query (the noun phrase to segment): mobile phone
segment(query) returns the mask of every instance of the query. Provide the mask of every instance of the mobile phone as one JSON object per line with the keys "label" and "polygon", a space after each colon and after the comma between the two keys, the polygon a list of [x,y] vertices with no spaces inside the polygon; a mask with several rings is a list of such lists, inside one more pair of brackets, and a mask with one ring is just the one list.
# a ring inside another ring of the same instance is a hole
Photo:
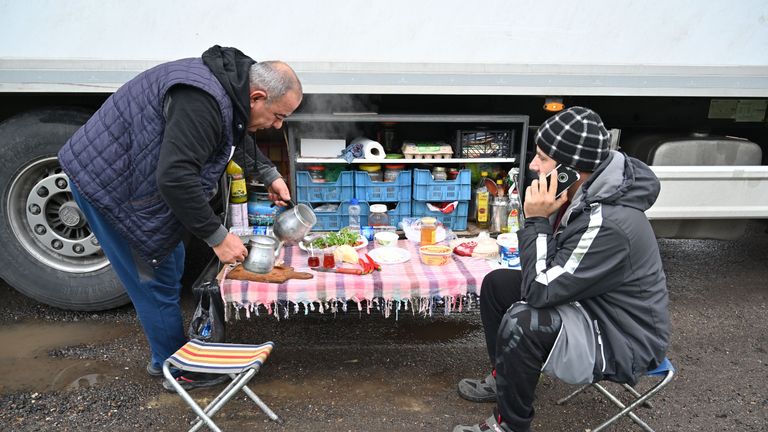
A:
{"label": "mobile phone", "polygon": [[580,178],[579,173],[575,170],[569,167],[560,164],[547,174],[546,178],[548,186],[556,169],[557,171],[557,186],[556,197],[558,197],[564,192]]}

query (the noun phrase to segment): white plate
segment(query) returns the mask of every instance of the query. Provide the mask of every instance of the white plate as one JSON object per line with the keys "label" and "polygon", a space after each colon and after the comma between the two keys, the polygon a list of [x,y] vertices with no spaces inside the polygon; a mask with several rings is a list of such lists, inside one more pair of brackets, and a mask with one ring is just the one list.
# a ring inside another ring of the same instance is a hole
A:
{"label": "white plate", "polygon": [[377,247],[368,253],[373,260],[381,264],[397,264],[406,262],[410,260],[411,254],[409,250],[395,247]]}
{"label": "white plate", "polygon": [[[362,242],[362,243],[354,247],[354,249],[359,250],[364,248],[368,245],[368,241],[365,237],[361,236],[357,240]],[[304,243],[303,240],[302,242],[298,243],[299,248],[303,251],[307,252],[307,247]]]}

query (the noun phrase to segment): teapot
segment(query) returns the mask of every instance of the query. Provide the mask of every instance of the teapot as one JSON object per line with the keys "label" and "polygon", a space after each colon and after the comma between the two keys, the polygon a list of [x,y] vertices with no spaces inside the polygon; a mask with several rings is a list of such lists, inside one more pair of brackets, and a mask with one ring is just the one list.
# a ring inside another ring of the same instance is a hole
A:
{"label": "teapot", "polygon": [[274,220],[273,231],[274,236],[280,241],[280,245],[285,244],[291,245],[301,242],[317,222],[317,218],[311,207],[302,203],[296,204],[291,200],[287,209],[276,216]]}
{"label": "teapot", "polygon": [[281,243],[274,238],[266,235],[253,235],[248,243],[249,253],[242,264],[245,269],[251,272],[264,274],[269,272],[274,268],[275,261],[278,257]]}

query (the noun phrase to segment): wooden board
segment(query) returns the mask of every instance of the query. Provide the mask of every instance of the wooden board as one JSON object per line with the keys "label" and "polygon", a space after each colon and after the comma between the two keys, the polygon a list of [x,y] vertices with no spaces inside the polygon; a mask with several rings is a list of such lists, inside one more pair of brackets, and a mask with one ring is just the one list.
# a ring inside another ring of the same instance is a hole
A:
{"label": "wooden board", "polygon": [[243,268],[241,264],[238,264],[233,270],[228,273],[227,279],[242,280],[270,283],[283,283],[290,279],[312,279],[313,277],[312,273],[294,271],[293,267],[283,265],[275,266],[269,273],[261,274],[251,272]]}

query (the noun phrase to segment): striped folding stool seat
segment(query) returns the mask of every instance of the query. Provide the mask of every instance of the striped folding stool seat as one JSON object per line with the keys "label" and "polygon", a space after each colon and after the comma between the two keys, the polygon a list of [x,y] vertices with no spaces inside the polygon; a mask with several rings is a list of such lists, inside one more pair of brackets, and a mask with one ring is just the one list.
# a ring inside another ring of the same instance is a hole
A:
{"label": "striped folding stool seat", "polygon": [[[208,343],[197,340],[190,340],[163,363],[163,371],[165,378],[169,381],[176,391],[197,415],[190,432],[198,430],[205,424],[213,431],[220,432],[218,427],[210,418],[241,389],[272,420],[282,424],[283,422],[247,385],[266,361],[274,346],[272,342],[256,345],[221,343]],[[228,374],[232,380],[230,384],[203,409],[193,399],[174,378],[171,372],[171,366],[184,371],[214,374]]]}

